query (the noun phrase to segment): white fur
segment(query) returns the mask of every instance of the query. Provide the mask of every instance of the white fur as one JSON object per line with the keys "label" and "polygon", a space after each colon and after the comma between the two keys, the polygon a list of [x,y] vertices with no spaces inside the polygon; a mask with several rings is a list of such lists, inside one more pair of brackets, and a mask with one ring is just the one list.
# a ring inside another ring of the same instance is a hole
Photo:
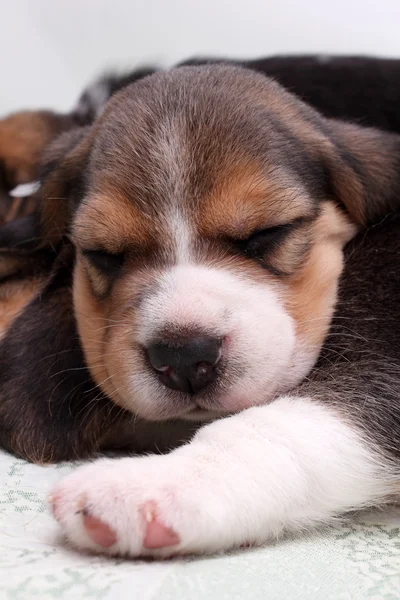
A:
{"label": "white fur", "polygon": [[192,230],[189,221],[182,212],[182,200],[186,194],[186,183],[185,174],[188,169],[189,158],[186,148],[187,143],[185,131],[178,119],[171,118],[160,124],[155,135],[156,142],[152,144],[152,161],[157,167],[152,174],[158,188],[164,191],[165,206],[163,207],[165,224],[168,230],[168,235],[174,240],[176,264],[188,264],[191,259]]}
{"label": "white fur", "polygon": [[[293,320],[280,300],[277,288],[268,282],[254,282],[244,275],[231,272],[224,268],[189,264],[174,267],[164,272],[157,281],[156,291],[144,301],[139,310],[137,340],[140,345],[146,347],[159,336],[159,332],[170,326],[203,331],[224,340],[222,354],[228,371],[224,387],[215,393],[211,405],[207,399],[198,398],[198,404],[204,409],[210,410],[210,418],[216,417],[214,411],[226,414],[268,402],[279,392],[285,391],[302,380],[312,366],[315,359],[315,349],[309,350],[297,342]],[[168,391],[145,365],[142,370],[133,371],[126,397],[134,399],[132,405],[126,407],[144,418],[155,419],[171,417],[168,411],[169,404],[176,411],[177,403],[169,402]],[[189,400],[179,413],[180,417],[192,419],[193,402]]]}
{"label": "white fur", "polygon": [[[268,406],[252,408],[239,414],[207,425],[196,434],[192,442],[164,456],[102,460],[81,468],[58,484],[51,494],[57,499],[59,520],[66,535],[79,548],[97,548],[86,534],[79,509],[86,508],[90,514],[107,523],[117,534],[117,542],[105,552],[132,556],[214,552],[247,543],[261,544],[287,531],[311,527],[328,521],[334,516],[350,510],[375,503],[391,491],[391,475],[389,467],[383,469],[379,459],[363,442],[359,434],[326,407],[303,398],[282,397]],[[158,520],[180,536],[180,545],[153,551],[143,549],[142,545],[146,524],[140,509],[146,501],[156,502]]]}
{"label": "white fur", "polygon": [[175,243],[175,253],[176,263],[182,265],[189,264],[192,258],[191,247],[192,240],[191,229],[187,221],[177,206],[172,212],[169,222],[168,227],[172,230]]}

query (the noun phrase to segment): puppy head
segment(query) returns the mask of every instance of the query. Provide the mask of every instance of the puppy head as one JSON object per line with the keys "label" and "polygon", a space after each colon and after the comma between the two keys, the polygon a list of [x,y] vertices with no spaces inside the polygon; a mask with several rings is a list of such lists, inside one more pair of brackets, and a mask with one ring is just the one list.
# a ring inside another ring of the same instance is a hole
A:
{"label": "puppy head", "polygon": [[[389,135],[328,122],[272,81],[244,69],[217,66],[186,68],[152,76],[117,94],[91,129],[69,137],[57,144],[55,165],[43,187],[43,223],[53,234],[67,227],[77,252],[74,279],[75,315],[88,366],[97,384],[119,405],[147,419],[158,420],[177,418],[203,420],[265,402],[301,382],[315,362],[331,321],[342,264],[342,248],[363,222],[387,211],[396,195],[391,190],[394,152],[387,146],[398,142]],[[380,200],[368,194],[378,186],[374,173],[378,173],[385,195]],[[55,198],[66,198],[65,210],[50,200]]]}

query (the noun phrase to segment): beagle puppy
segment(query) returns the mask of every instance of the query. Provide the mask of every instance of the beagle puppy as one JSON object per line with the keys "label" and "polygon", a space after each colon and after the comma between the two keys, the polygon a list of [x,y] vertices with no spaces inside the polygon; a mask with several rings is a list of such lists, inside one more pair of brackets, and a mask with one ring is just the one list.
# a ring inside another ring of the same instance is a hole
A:
{"label": "beagle puppy", "polygon": [[166,455],[100,460],[80,468],[56,486],[48,500],[65,534],[78,547],[133,557],[212,552],[267,541],[287,532],[317,526],[351,510],[389,501],[399,494],[400,415],[397,406],[399,355],[398,330],[398,218],[393,216],[400,204],[400,138],[392,133],[326,118],[263,74],[228,64],[186,66],[144,77],[115,94],[92,125],[75,128],[57,138],[44,155],[35,253],[54,249],[51,273],[24,311],[20,311],[6,330],[0,346],[1,375],[0,440],[5,448],[39,462],[88,455],[98,449],[123,447],[137,452],[178,447]]}

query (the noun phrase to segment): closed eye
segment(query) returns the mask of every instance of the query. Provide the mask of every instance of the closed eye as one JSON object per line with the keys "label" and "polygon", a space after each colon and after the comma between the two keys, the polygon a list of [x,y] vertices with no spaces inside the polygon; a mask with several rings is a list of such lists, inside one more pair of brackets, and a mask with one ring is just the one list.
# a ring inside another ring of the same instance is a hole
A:
{"label": "closed eye", "polygon": [[88,259],[92,266],[102,273],[108,275],[114,275],[118,273],[124,262],[124,253],[116,254],[110,253],[102,249],[86,249],[82,251],[84,256]]}
{"label": "closed eye", "polygon": [[260,230],[255,232],[247,239],[239,242],[243,252],[251,258],[258,259],[265,259],[266,255],[276,249],[276,248],[285,238],[293,228],[293,223],[288,223]]}

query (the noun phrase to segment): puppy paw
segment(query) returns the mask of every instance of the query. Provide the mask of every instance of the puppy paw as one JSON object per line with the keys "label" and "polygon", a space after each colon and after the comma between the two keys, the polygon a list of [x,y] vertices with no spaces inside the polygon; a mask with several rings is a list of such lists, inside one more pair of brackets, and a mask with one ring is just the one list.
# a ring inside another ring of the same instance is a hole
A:
{"label": "puppy paw", "polygon": [[77,547],[110,554],[136,557],[143,556],[156,556],[165,557],[179,554],[212,552],[234,545],[232,540],[224,536],[223,517],[225,511],[221,499],[215,493],[215,488],[195,462],[181,456],[166,455],[114,460],[101,460],[79,469],[59,483],[53,490],[49,498],[49,502],[54,515],[70,542]]}

